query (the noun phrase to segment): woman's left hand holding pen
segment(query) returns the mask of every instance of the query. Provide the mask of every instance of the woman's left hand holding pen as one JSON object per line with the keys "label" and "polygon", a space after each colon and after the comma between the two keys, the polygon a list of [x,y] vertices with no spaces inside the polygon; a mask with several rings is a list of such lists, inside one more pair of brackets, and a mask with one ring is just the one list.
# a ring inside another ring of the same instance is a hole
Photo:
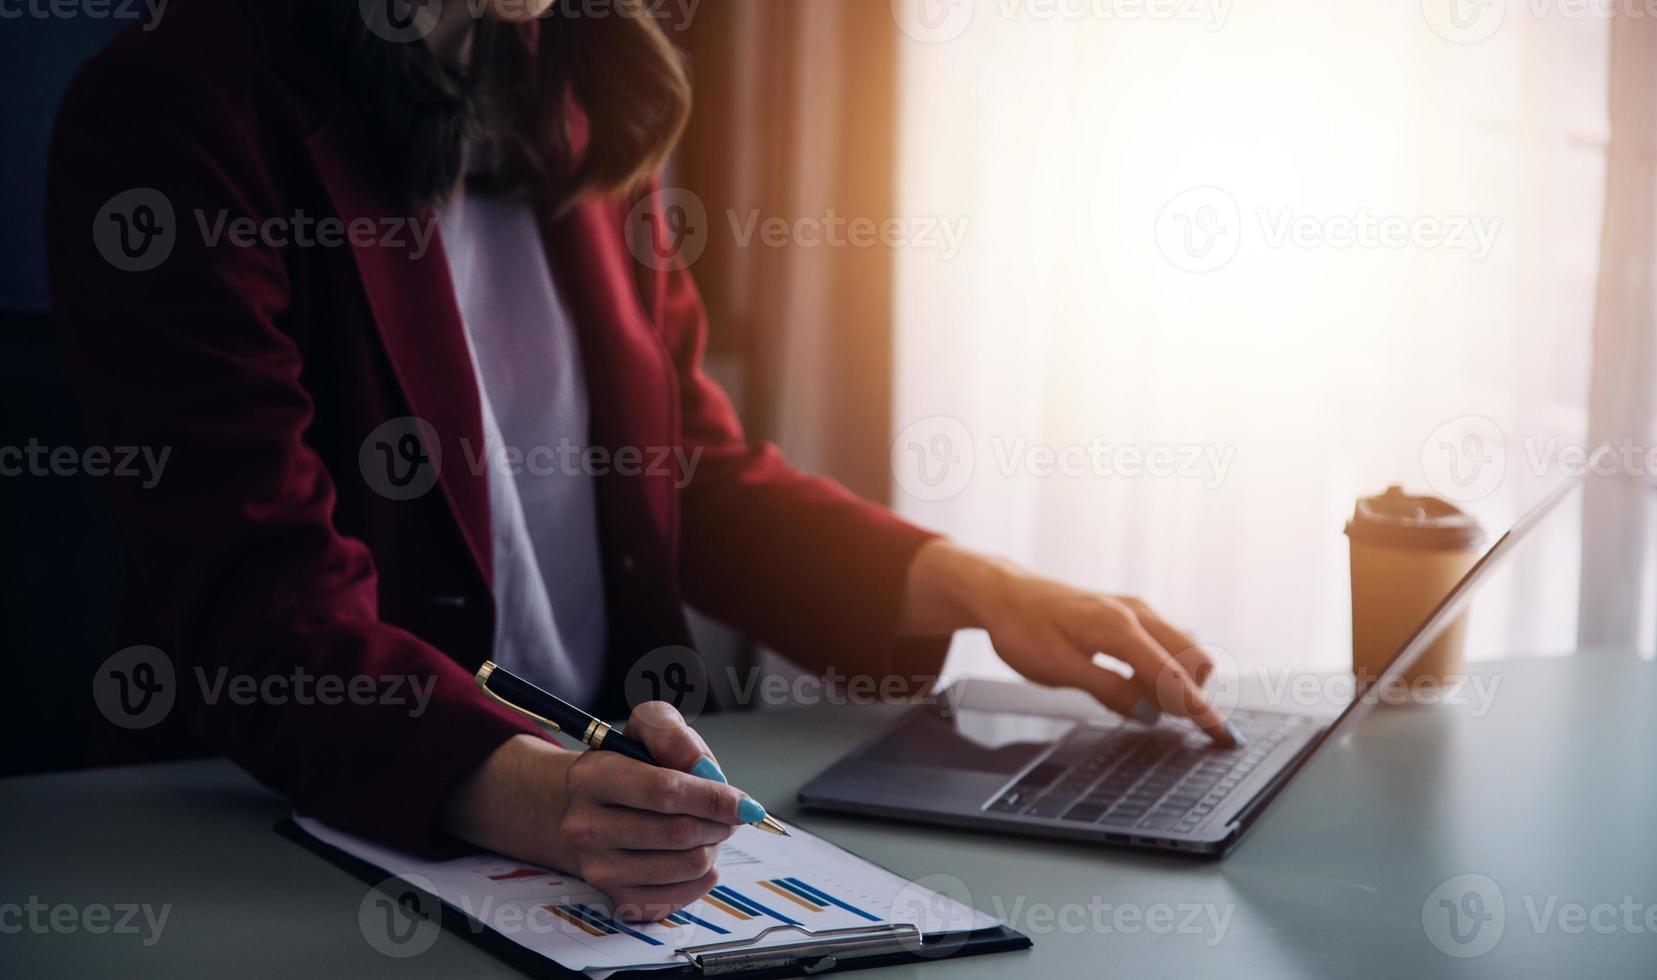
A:
{"label": "woman's left hand holding pen", "polygon": [[446,830],[483,848],[579,876],[611,897],[617,915],[635,921],[655,921],[705,895],[719,880],[714,866],[719,846],[740,826],[764,815],[759,805],[725,782],[705,743],[670,704],[649,702],[633,710],[626,732],[644,743],[661,766],[652,766],[613,752],[569,752],[544,739],[522,734],[505,742],[451,792],[440,816]]}

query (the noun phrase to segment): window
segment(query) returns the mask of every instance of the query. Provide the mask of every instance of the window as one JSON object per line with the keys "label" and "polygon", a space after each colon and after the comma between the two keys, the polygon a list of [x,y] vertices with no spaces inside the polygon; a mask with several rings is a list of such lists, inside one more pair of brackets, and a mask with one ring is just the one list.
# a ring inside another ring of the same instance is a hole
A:
{"label": "window", "polygon": [[[958,250],[916,241],[899,252],[895,499],[906,516],[1045,572],[1107,591],[1137,594],[1245,663],[1338,669],[1350,650],[1346,520],[1356,499],[1395,483],[1456,498],[1496,533],[1559,480],[1587,438],[1595,291],[1604,195],[1609,22],[1600,15],[1531,5],[1331,4],[1299,0],[1165,4],[1094,0],[1042,4],[960,0],[906,23],[900,197],[904,214],[966,225]],[[1567,651],[1576,646],[1580,520],[1551,522],[1543,559],[1521,562],[1494,584],[1473,618],[1470,656]],[[957,642],[951,671],[1000,671],[981,636]]]}

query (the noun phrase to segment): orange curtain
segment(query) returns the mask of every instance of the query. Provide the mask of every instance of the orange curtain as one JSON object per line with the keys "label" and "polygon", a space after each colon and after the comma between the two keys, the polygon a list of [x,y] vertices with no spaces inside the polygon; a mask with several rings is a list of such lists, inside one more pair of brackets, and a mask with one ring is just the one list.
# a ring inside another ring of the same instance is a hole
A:
{"label": "orange curtain", "polygon": [[835,244],[834,222],[889,218],[895,211],[897,44],[888,0],[724,0],[703,4],[679,40],[690,58],[698,103],[672,182],[696,195],[707,211],[710,234],[694,269],[712,317],[709,365],[738,401],[752,436],[776,441],[800,467],[834,477],[864,496],[885,502],[892,481],[887,461],[891,419],[893,257],[887,247]]}

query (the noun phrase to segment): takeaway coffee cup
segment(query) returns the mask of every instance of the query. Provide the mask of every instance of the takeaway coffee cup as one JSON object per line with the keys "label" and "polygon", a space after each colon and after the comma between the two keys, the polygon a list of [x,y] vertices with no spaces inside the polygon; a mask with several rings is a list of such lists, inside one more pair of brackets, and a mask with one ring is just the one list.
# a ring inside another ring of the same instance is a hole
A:
{"label": "takeaway coffee cup", "polygon": [[[1375,679],[1399,648],[1480,557],[1484,533],[1476,520],[1449,502],[1433,497],[1408,495],[1401,486],[1391,486],[1384,494],[1360,499],[1345,532],[1350,544],[1354,674],[1361,680]],[[1403,676],[1408,684],[1454,683],[1464,671],[1464,642],[1467,613],[1461,614]]]}

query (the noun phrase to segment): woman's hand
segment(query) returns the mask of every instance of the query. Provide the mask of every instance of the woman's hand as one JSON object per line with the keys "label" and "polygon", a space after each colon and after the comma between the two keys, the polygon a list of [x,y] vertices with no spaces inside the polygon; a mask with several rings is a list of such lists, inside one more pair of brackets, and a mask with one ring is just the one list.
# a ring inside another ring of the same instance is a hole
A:
{"label": "woman's hand", "polygon": [[[738,826],[764,813],[738,790],[725,783],[705,744],[671,705],[655,701],[635,708],[625,731],[643,742],[663,767],[657,768],[609,751],[568,752],[543,739],[525,735],[508,740],[450,795],[441,817],[447,830],[482,847],[579,876],[611,898],[618,916],[635,921],[656,921],[703,896],[719,881],[714,865],[719,846]],[[689,774],[693,768],[716,778]]]}
{"label": "woman's hand", "polygon": [[[907,635],[940,634],[963,628],[984,628],[1001,658],[1023,676],[1042,685],[1080,688],[1115,712],[1152,725],[1166,711],[1189,718],[1220,744],[1240,744],[1241,736],[1211,705],[1201,689],[1214,665],[1191,636],[1167,623],[1141,600],[1095,594],[1041,578],[961,548],[943,539],[924,545],[909,570],[899,630]],[[1126,665],[1133,673],[1128,677],[1093,662],[1100,652]]]}

